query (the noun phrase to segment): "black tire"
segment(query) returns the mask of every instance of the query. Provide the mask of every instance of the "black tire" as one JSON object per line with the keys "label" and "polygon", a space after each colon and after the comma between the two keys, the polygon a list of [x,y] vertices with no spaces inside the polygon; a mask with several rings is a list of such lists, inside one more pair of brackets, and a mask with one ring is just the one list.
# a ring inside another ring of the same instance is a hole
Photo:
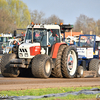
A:
{"label": "black tire", "polygon": [[1,72],[4,77],[17,77],[19,74],[19,70],[16,68],[11,67],[9,66],[10,64],[10,60],[14,59],[15,57],[16,59],[16,54],[4,54],[1,60]]}
{"label": "black tire", "polygon": [[100,60],[98,59],[92,59],[90,62],[89,67],[89,71],[96,71],[96,76],[99,77],[100,77]]}
{"label": "black tire", "polygon": [[36,55],[33,60],[32,63],[32,73],[34,77],[41,78],[48,78],[51,74],[52,66],[52,62],[50,57],[46,55],[40,54],[41,55]]}
{"label": "black tire", "polygon": [[[77,73],[77,66],[78,58],[77,53],[75,47],[71,46],[67,46],[66,49],[65,48],[63,53],[62,60],[62,71],[63,77],[68,78],[72,78],[76,77]],[[69,61],[68,62],[68,60],[69,60]]]}
{"label": "black tire", "polygon": [[84,70],[82,66],[78,66],[78,68],[77,75],[82,78],[83,78],[83,74]]}
{"label": "black tire", "polygon": [[62,54],[63,50],[68,46],[66,45],[61,45],[59,48],[56,60],[55,65],[56,66],[52,69],[51,76],[58,78],[62,78],[63,76],[62,77],[61,66],[61,62]]}

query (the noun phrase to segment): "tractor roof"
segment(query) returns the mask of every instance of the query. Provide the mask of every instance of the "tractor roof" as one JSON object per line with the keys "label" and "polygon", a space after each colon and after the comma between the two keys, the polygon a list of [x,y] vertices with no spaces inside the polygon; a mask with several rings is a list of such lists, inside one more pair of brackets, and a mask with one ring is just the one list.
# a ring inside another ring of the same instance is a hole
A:
{"label": "tractor roof", "polygon": [[[53,24],[49,25],[47,25],[43,24],[45,25],[42,24],[40,25],[34,25],[34,28],[39,28],[52,29],[60,29],[60,26],[58,25],[51,25]],[[32,26],[30,25],[28,25],[27,28],[32,28]]]}
{"label": "tractor roof", "polygon": [[7,33],[7,34],[0,33],[0,37],[12,37],[12,34]]}

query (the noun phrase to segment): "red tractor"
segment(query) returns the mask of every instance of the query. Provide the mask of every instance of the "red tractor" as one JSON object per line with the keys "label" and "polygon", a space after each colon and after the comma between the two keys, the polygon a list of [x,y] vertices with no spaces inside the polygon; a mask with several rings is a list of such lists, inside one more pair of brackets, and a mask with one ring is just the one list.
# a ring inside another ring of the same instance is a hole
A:
{"label": "red tractor", "polygon": [[73,46],[69,46],[64,42],[60,42],[62,41],[61,36],[61,31],[69,30],[73,27],[70,25],[37,25],[31,24],[29,25],[28,25],[25,37],[25,40],[23,44],[19,45],[17,52],[10,54],[4,54],[1,61],[1,72],[4,77],[16,77],[20,75],[26,75],[30,74],[28,70],[30,70],[33,76],[34,77],[43,78],[47,78],[51,76],[61,78],[59,77],[72,78],[76,77],[77,71],[78,62],[77,59],[77,52],[75,47]]}

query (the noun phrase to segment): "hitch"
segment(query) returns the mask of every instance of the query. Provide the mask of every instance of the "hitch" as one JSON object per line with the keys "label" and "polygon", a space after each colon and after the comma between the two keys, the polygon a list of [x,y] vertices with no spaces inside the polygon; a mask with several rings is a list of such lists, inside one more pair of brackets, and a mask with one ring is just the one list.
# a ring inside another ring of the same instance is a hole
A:
{"label": "hitch", "polygon": [[9,62],[12,64],[25,64],[25,60],[23,59],[13,59]]}
{"label": "hitch", "polygon": [[20,68],[18,67],[23,68],[27,68],[27,66],[25,64],[25,59],[12,59],[10,62],[10,67],[17,67]]}

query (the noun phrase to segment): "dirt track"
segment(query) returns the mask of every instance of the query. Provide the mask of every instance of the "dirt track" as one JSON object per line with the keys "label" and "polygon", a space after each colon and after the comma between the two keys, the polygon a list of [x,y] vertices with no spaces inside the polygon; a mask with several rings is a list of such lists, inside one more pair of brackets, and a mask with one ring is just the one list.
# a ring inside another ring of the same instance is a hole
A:
{"label": "dirt track", "polygon": [[76,78],[72,79],[62,78],[50,78],[46,79],[32,78],[20,78],[22,77],[14,78],[8,78],[2,77],[0,74],[0,91],[3,90],[13,90],[26,89],[30,89],[41,88],[45,88],[52,87],[50,88],[59,87],[72,87],[87,86],[100,86],[100,77],[98,78]]}

